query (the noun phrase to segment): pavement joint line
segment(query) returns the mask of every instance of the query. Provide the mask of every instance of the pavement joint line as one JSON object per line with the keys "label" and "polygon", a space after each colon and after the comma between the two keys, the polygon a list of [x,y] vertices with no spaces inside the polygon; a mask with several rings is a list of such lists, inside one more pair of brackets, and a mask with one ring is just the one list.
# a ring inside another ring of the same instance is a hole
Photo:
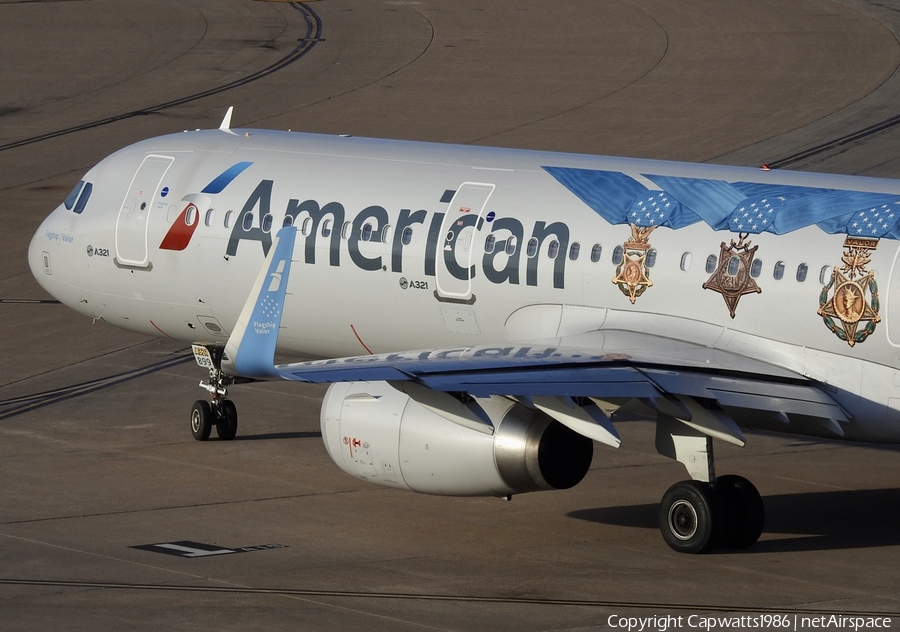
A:
{"label": "pavement joint line", "polygon": [[67,365],[51,369],[32,375],[26,376],[4,384],[0,384],[0,388],[6,388],[18,384],[22,382],[40,377],[46,376],[55,372],[69,370],[80,365],[118,353],[132,350],[138,347],[157,342],[157,340],[149,338],[146,340],[115,349],[83,359]]}
{"label": "pavement joint line", "polygon": [[[290,112],[305,109],[311,107],[352,94],[370,86],[374,85],[400,72],[414,64],[430,50],[434,41],[434,36],[435,32],[433,23],[422,11],[415,7],[411,7],[427,22],[430,30],[430,34],[428,42],[423,49],[415,58],[387,73],[363,84],[336,94],[330,95],[317,101],[313,101],[293,110],[287,110]],[[256,124],[262,121],[265,121],[273,117],[263,117],[248,122],[248,124]],[[309,40],[314,43],[318,40]],[[325,41],[324,38],[317,41]],[[293,6],[298,3],[292,3]]]}
{"label": "pavement joint line", "polygon": [[607,600],[553,598],[549,597],[514,597],[494,595],[454,595],[431,593],[411,593],[405,592],[333,590],[293,588],[213,586],[194,586],[190,585],[62,580],[42,580],[19,578],[0,578],[0,585],[34,586],[157,591],[172,591],[243,594],[248,595],[275,595],[387,600],[465,602],[470,603],[496,603],[518,605],[533,605],[604,608],[736,613],[816,615],[829,615],[853,617],[900,617],[900,611],[854,611],[823,609],[811,609],[792,606],[764,607],[737,605],[693,604]]}
{"label": "pavement joint line", "polygon": [[54,299],[28,299],[6,298],[0,298],[0,304],[61,304],[61,301]]}
{"label": "pavement joint line", "polygon": [[233,81],[192,94],[161,103],[77,125],[0,145],[0,152],[48,140],[69,134],[94,128],[140,116],[146,116],[244,86],[281,70],[306,55],[321,39],[322,21],[314,11],[298,2],[291,2],[291,6],[302,14],[306,23],[307,35],[298,39],[298,45],[284,57],[261,69]]}
{"label": "pavement joint line", "polygon": [[328,491],[255,498],[251,498],[203,503],[198,503],[142,508],[109,512],[90,513],[6,521],[0,522],[0,526],[9,526],[40,523],[67,520],[72,520],[146,513],[151,512],[172,511],[243,504],[248,503],[267,502],[283,500],[292,500],[345,494],[378,492],[383,490],[334,490]]}
{"label": "pavement joint line", "polygon": [[0,401],[0,406],[14,404],[13,408],[0,413],[0,421],[21,415],[48,406],[66,401],[125,383],[132,380],[186,363],[194,358],[186,354],[163,360],[147,366],[134,369],[118,374],[46,392]]}

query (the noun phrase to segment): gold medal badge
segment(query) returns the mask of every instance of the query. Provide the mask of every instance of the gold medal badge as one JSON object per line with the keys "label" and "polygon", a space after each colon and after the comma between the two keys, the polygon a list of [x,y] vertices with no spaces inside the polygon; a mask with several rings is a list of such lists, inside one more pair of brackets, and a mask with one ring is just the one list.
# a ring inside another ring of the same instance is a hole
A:
{"label": "gold medal badge", "polygon": [[825,325],[839,338],[847,342],[851,347],[866,340],[874,331],[881,319],[878,313],[880,306],[877,285],[875,281],[875,272],[865,269],[871,260],[870,252],[877,247],[878,239],[861,238],[848,236],[844,243],[845,252],[842,256],[843,264],[839,267],[835,266],[829,283],[823,287],[819,300],[818,314],[823,317]]}
{"label": "gold medal badge", "polygon": [[645,290],[653,285],[649,277],[649,269],[645,262],[650,246],[648,242],[649,235],[657,226],[641,227],[631,223],[632,238],[623,244],[624,251],[622,262],[616,267],[616,275],[612,280],[634,305],[637,297],[641,296]]}
{"label": "gold medal badge", "polygon": [[708,289],[718,292],[722,295],[730,313],[731,318],[735,318],[736,309],[741,296],[751,293],[761,293],[762,291],[750,274],[752,263],[758,246],[750,247],[750,243],[747,239],[749,233],[740,233],[738,242],[732,241],[727,247],[725,242],[721,243],[719,265],[707,282],[702,285],[703,289]]}

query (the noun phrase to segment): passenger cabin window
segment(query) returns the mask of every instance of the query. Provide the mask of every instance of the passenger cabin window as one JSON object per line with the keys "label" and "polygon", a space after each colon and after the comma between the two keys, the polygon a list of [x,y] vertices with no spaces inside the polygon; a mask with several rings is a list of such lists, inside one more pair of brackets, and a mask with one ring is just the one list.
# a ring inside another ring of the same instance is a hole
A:
{"label": "passenger cabin window", "polygon": [[381,243],[388,243],[390,239],[392,231],[392,226],[388,224],[383,227],[381,232],[380,239]]}
{"label": "passenger cabin window", "polygon": [[409,245],[412,239],[413,231],[412,227],[406,227],[402,233],[401,242],[404,245]]}
{"label": "passenger cabin window", "polygon": [[532,258],[537,255],[538,240],[533,237],[527,242],[526,251],[526,255],[528,258]]}
{"label": "passenger cabin window", "polygon": [[784,261],[778,261],[775,265],[773,272],[773,276],[775,280],[780,280],[783,278],[785,267]]}
{"label": "passenger cabin window", "polygon": [[517,247],[517,240],[515,236],[510,236],[507,241],[505,251],[507,255],[511,256],[515,254]]}
{"label": "passenger cabin window", "polygon": [[263,217],[262,224],[262,228],[263,232],[268,233],[271,231],[273,223],[273,217],[271,214],[267,214]]}
{"label": "passenger cabin window", "polygon": [[829,271],[830,273],[831,267],[829,266],[823,266],[820,271],[819,278],[819,284],[825,285],[828,279]]}
{"label": "passenger cabin window", "polygon": [[750,273],[751,277],[756,278],[760,276],[762,270],[763,264],[762,260],[756,258],[751,265]]}
{"label": "passenger cabin window", "polygon": [[733,277],[737,276],[740,269],[740,257],[736,256],[732,256],[729,260],[727,270],[727,274]]}
{"label": "passenger cabin window", "polygon": [[553,239],[548,246],[548,255],[550,259],[554,259],[558,256],[559,252],[559,242]]}
{"label": "passenger cabin window", "polygon": [[624,248],[620,245],[615,247],[612,257],[612,261],[614,265],[619,265],[622,263],[624,256]]}
{"label": "passenger cabin window", "polygon": [[312,225],[312,220],[310,217],[306,217],[303,221],[301,227],[301,232],[304,236],[308,236],[310,234]]}
{"label": "passenger cabin window", "polygon": [[710,255],[707,259],[705,268],[707,273],[712,274],[716,270],[717,266],[717,255]]}
{"label": "passenger cabin window", "polygon": [[288,227],[293,225],[294,217],[290,215],[286,215],[283,221],[282,226],[283,227]]}
{"label": "passenger cabin window", "polygon": [[590,258],[592,263],[597,263],[600,259],[602,255],[602,245],[598,244],[595,244],[592,249]]}
{"label": "passenger cabin window", "polygon": [[370,224],[365,224],[362,228],[361,240],[366,242],[370,241],[372,237],[373,229]]}
{"label": "passenger cabin window", "polygon": [[224,222],[224,228],[231,228],[233,220],[234,215],[234,211],[229,211],[225,213]]}
{"label": "passenger cabin window", "polygon": [[331,232],[332,219],[325,219],[322,224],[321,232],[321,236],[326,238],[330,236],[332,231]]}
{"label": "passenger cabin window", "polygon": [[214,209],[209,209],[206,213],[204,222],[206,227],[210,227],[214,224],[215,214]]}
{"label": "passenger cabin window", "polygon": [[574,261],[577,260],[580,252],[580,244],[577,242],[573,242],[570,247],[568,256],[570,260]]}
{"label": "passenger cabin window", "polygon": [[254,217],[252,212],[247,212],[244,216],[242,224],[243,231],[250,231],[252,227],[253,223]]}
{"label": "passenger cabin window", "polygon": [[496,244],[496,238],[493,234],[489,234],[486,238],[484,248],[485,253],[490,254],[494,251]]}
{"label": "passenger cabin window", "polygon": [[808,272],[808,268],[807,264],[803,263],[798,266],[796,277],[797,282],[805,282]]}
{"label": "passenger cabin window", "polygon": [[92,192],[92,183],[86,181],[74,207],[73,212],[80,215],[84,210]]}
{"label": "passenger cabin window", "polygon": [[657,256],[657,251],[655,248],[651,248],[648,252],[645,262],[648,268],[652,268],[655,264]]}
{"label": "passenger cabin window", "polygon": [[350,234],[352,229],[352,224],[350,221],[346,221],[343,225],[341,231],[341,235],[342,239],[349,239]]}
{"label": "passenger cabin window", "polygon": [[192,204],[189,204],[186,210],[184,221],[187,226],[192,226],[196,223],[198,212],[198,210],[196,206]]}
{"label": "passenger cabin window", "polygon": [[691,266],[692,256],[690,252],[684,252],[681,258],[680,268],[683,272],[687,272]]}

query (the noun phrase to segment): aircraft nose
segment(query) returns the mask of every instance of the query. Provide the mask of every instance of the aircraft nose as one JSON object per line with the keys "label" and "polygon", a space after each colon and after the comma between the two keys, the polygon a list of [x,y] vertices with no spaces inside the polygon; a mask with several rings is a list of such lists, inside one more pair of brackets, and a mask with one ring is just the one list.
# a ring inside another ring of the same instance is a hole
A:
{"label": "aircraft nose", "polygon": [[43,286],[42,277],[52,275],[52,271],[49,251],[44,248],[47,241],[45,222],[38,229],[33,236],[28,249],[28,261],[32,274],[39,283]]}
{"label": "aircraft nose", "polygon": [[30,241],[27,258],[32,274],[36,280],[45,290],[56,298],[61,298],[58,295],[60,283],[64,281],[59,277],[66,272],[62,254],[72,239],[60,225],[57,211],[48,216],[39,227]]}

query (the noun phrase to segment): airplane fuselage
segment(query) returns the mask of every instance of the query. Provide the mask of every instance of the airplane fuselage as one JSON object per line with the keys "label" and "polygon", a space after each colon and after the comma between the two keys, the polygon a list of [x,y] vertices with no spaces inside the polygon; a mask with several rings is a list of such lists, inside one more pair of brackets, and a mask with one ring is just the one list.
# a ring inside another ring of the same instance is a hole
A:
{"label": "airplane fuselage", "polygon": [[[28,255],[36,278],[50,293],[80,313],[133,331],[185,341],[227,341],[278,229],[287,223],[299,228],[278,343],[280,352],[325,357],[487,344],[553,343],[587,332],[621,330],[657,334],[752,358],[822,383],[853,420],[842,429],[847,439],[900,442],[900,371],[900,267],[894,219],[900,219],[900,184],[894,181],[602,157],[249,130],[215,131],[187,132],[144,141],[113,154],[83,176],[91,191],[82,205],[78,195],[49,215],[34,237]],[[851,201],[832,202],[833,191],[851,192]],[[833,436],[826,427],[809,433]]]}

